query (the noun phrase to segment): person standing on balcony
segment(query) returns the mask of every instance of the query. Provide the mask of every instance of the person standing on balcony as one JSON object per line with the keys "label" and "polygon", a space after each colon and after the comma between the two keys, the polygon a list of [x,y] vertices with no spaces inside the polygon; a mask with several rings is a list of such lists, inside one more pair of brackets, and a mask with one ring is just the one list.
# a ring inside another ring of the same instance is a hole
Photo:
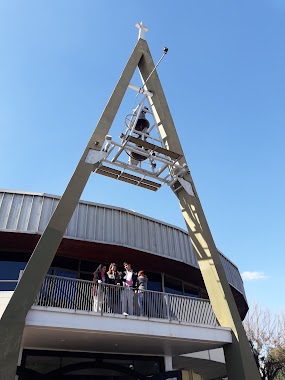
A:
{"label": "person standing on balcony", "polygon": [[109,279],[107,274],[106,271],[106,265],[104,264],[100,264],[96,270],[93,275],[94,289],[94,311],[96,312],[100,311],[99,312],[103,311],[104,306],[106,299],[106,293],[105,284],[109,284]]}
{"label": "person standing on balcony", "polygon": [[109,269],[107,273],[109,281],[109,284],[114,285],[109,287],[109,297],[108,297],[110,312],[117,313],[121,312],[120,311],[120,306],[121,296],[120,298],[121,291],[120,287],[122,284],[122,278],[121,280],[122,273],[117,271],[117,266],[115,263],[111,263],[109,267]]}
{"label": "person standing on balcony", "polygon": [[138,276],[136,282],[136,291],[134,291],[138,293],[138,304],[139,308],[140,316],[144,316],[145,314],[145,299],[146,293],[145,295],[145,290],[147,290],[147,285],[148,279],[143,270],[141,270],[138,272]]}
{"label": "person standing on balcony", "polygon": [[123,274],[123,278],[122,279],[123,283],[122,302],[122,309],[123,315],[127,316],[128,315],[133,315],[133,307],[134,291],[136,284],[137,276],[133,271],[130,263],[124,262],[123,264],[125,271]]}

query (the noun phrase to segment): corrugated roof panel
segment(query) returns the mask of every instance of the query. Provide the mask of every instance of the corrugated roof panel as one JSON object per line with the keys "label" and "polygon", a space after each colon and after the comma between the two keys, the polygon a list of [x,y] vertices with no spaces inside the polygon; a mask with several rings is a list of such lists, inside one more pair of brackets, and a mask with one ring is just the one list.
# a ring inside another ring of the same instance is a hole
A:
{"label": "corrugated roof panel", "polygon": [[111,209],[107,209],[106,207],[104,214],[104,224],[103,233],[104,231],[103,241],[107,241],[111,243],[113,243],[113,219],[113,213]]}
{"label": "corrugated roof panel", "polygon": [[86,239],[87,220],[88,205],[81,203],[78,206],[77,225],[77,233],[76,237],[82,239]]}
{"label": "corrugated roof panel", "polygon": [[31,212],[33,201],[33,197],[32,195],[28,195],[26,196],[25,196],[22,203],[21,210],[18,223],[18,227],[17,229],[21,231],[28,231],[28,227],[31,214]]}
{"label": "corrugated roof panel", "polygon": [[47,197],[43,197],[43,203],[40,217],[39,228],[39,232],[43,232],[53,212],[54,208],[54,202],[55,202],[54,198]]}
{"label": "corrugated roof panel", "polygon": [[154,238],[156,243],[155,245],[156,247],[156,251],[157,253],[162,255],[163,257],[163,249],[162,236],[160,227],[160,223],[155,223],[154,234],[155,234]]}
{"label": "corrugated roof panel", "polygon": [[68,236],[77,237],[77,228],[78,218],[79,206],[77,206],[72,216],[65,233]]}
{"label": "corrugated roof panel", "polygon": [[42,210],[43,203],[44,201],[42,197],[35,196],[32,198],[32,202],[30,216],[29,220],[28,227],[27,227],[29,231],[38,231],[39,229],[40,217]]}
{"label": "corrugated roof panel", "polygon": [[104,240],[104,226],[105,212],[105,208],[103,208],[96,206],[95,213],[95,220],[94,239],[95,241],[99,241],[103,242]]}
{"label": "corrugated roof panel", "polygon": [[120,216],[121,224],[120,222],[121,233],[120,240],[122,245],[127,245],[128,240],[127,237],[127,222],[128,216],[126,212],[122,211],[120,211]]}
{"label": "corrugated roof panel", "polygon": [[142,219],[142,237],[144,246],[147,251],[151,251],[153,249],[150,243],[150,239],[149,232],[148,223],[147,219],[143,218]]}
{"label": "corrugated roof panel", "polygon": [[22,204],[24,197],[23,195],[18,194],[14,194],[10,201],[11,201],[10,214],[8,219],[7,222],[6,228],[9,229],[17,229],[21,211],[22,209]]}
{"label": "corrugated roof panel", "polygon": [[128,212],[127,227],[127,245],[134,246],[134,247],[136,246],[135,239],[135,219],[133,214],[129,214]]}
{"label": "corrugated roof panel", "polygon": [[95,217],[96,207],[89,207],[89,205],[87,205],[88,209],[87,208],[86,229],[86,239],[89,240],[95,240]]}
{"label": "corrugated roof panel", "polygon": [[9,194],[5,195],[4,193],[4,197],[3,197],[1,202],[0,217],[0,228],[3,229],[7,229],[7,221],[8,223],[9,214],[13,197],[13,194]]}
{"label": "corrugated roof panel", "polygon": [[121,244],[121,237],[120,239],[121,231],[121,216],[120,211],[116,210],[116,212],[114,212],[112,217],[113,239],[113,243],[116,244]]}
{"label": "corrugated roof panel", "polygon": [[142,218],[140,217],[134,217],[135,227],[134,243],[136,247],[140,249],[144,249],[145,245],[144,244],[143,237],[143,233]]}

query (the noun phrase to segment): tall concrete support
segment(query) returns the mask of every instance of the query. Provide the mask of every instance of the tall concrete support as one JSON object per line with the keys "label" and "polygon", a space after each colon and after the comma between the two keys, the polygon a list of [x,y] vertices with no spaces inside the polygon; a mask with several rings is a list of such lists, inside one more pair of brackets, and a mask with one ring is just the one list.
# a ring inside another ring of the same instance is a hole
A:
{"label": "tall concrete support", "polygon": [[60,244],[65,231],[87,182],[94,166],[85,162],[86,157],[90,149],[100,151],[111,126],[129,83],[138,64],[142,54],[142,42],[139,40],[131,56],[97,125],[87,145],[72,177],[30,259],[11,299],[0,321],[0,379],[11,380],[15,379],[17,364],[25,321],[26,316],[34,301]]}
{"label": "tall concrete support", "polygon": [[[220,325],[230,327],[233,335],[233,343],[224,348],[228,377],[231,380],[260,380],[260,375],[256,366],[242,323],[238,310],[216,247],[204,214],[190,171],[182,177],[191,185],[194,195],[191,195],[177,182],[173,189],[179,200],[182,213],[186,223],[191,241],[195,250],[199,265],[214,312]],[[156,72],[154,72],[148,80],[146,88],[154,94],[150,100],[152,109],[162,137],[165,145],[168,149],[174,151],[183,155],[179,163],[186,164],[182,148],[175,127],[163,90]],[[144,40],[145,45],[143,58],[140,63],[139,67],[142,76],[144,80],[149,77],[150,72],[153,70],[154,64],[146,42]]]}
{"label": "tall concrete support", "polygon": [[[0,322],[0,379],[11,380],[15,379],[16,368],[26,316],[34,301],[59,246],[65,231],[94,166],[85,162],[87,156],[90,149],[97,152],[101,151],[105,138],[108,133],[136,67],[138,67],[148,90],[153,94],[149,101],[166,148],[183,155],[179,161],[180,165],[186,164],[182,149],[157,73],[147,44],[143,38],[139,40],[106,107],[69,183],[48,225],[37,245],[10,302],[5,311]],[[181,208],[198,261],[214,312],[220,324],[231,328],[233,333],[233,343],[225,348],[228,376],[230,380],[261,380],[257,369],[243,328],[242,323],[213,239],[200,203],[190,172],[182,177],[194,192],[189,193],[184,186],[177,182],[173,185],[173,189],[179,200]]]}

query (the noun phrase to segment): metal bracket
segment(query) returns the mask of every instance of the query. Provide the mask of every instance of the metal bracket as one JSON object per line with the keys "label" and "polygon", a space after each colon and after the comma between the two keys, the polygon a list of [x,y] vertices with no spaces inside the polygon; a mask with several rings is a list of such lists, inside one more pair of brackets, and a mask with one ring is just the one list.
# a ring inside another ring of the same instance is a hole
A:
{"label": "metal bracket", "polygon": [[191,183],[180,177],[178,177],[176,182],[173,185],[178,182],[180,183],[180,186],[172,189],[174,190],[172,191],[176,192],[180,190],[182,188],[186,191],[188,195],[193,196],[195,196],[195,194]]}
{"label": "metal bracket", "polygon": [[104,159],[108,156],[108,153],[103,151],[98,151],[93,149],[89,149],[89,151],[86,157],[85,162],[89,164],[95,164]]}
{"label": "metal bracket", "polygon": [[139,93],[146,95],[150,97],[154,96],[153,95],[153,93],[147,90],[144,90],[144,89],[134,85],[130,84],[129,83],[128,87],[138,92]]}

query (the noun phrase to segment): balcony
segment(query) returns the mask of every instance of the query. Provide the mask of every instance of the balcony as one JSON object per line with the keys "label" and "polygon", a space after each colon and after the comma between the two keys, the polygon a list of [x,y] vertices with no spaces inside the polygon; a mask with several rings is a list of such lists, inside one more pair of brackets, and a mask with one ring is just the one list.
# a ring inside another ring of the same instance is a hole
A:
{"label": "balcony", "polygon": [[108,284],[95,285],[90,281],[81,280],[57,276],[47,275],[43,283],[40,291],[35,301],[34,305],[48,308],[65,309],[76,311],[93,312],[103,315],[122,315],[123,309],[126,298],[130,292],[133,300],[133,316],[140,317],[144,319],[161,319],[170,323],[174,322],[183,323],[190,323],[202,325],[217,326],[217,322],[211,306],[209,300],[195,298],[147,290],[139,292],[122,287]]}
{"label": "balcony", "polygon": [[134,315],[124,316],[121,312],[125,288],[108,285],[103,285],[95,288],[93,282],[83,280],[47,275],[44,281],[33,306],[27,315],[22,343],[24,348],[52,350],[114,353],[122,354],[131,353],[135,355],[170,355],[174,357],[182,354],[219,348],[224,345],[232,342],[231,329],[224,327],[218,326],[210,304],[208,300],[194,298],[152,291],[144,291],[144,308],[141,316],[138,301],[139,294],[133,296]]}
{"label": "balcony", "polygon": [[[139,293],[133,296],[134,314],[127,316],[122,315],[122,306],[125,288],[108,285],[94,286],[94,282],[56,276],[47,275],[44,281],[33,306],[27,315],[22,343],[24,349],[55,351],[96,352],[100,353],[161,356],[172,356],[176,368],[191,368],[195,365],[196,371],[204,371],[205,361],[200,362],[192,353],[207,352],[216,348],[220,348],[232,342],[232,334],[229,328],[218,326],[210,304],[208,300],[152,291],[145,291],[143,295],[145,300],[143,309],[139,309]],[[12,295],[13,291],[0,291],[0,316],[5,307]],[[225,364],[221,364],[223,372]]]}

